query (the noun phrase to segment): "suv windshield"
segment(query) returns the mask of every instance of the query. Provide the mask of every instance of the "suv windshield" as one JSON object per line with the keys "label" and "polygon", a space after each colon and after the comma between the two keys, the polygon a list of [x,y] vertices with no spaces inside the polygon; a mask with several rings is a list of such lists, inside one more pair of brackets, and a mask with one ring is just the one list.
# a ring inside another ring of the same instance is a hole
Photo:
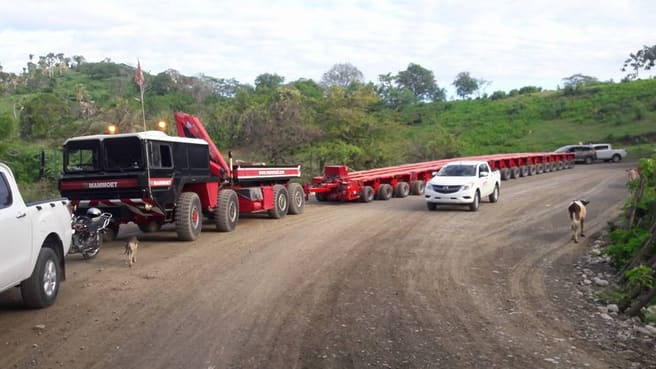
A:
{"label": "suv windshield", "polygon": [[476,176],[476,165],[450,165],[444,167],[438,172],[437,176]]}

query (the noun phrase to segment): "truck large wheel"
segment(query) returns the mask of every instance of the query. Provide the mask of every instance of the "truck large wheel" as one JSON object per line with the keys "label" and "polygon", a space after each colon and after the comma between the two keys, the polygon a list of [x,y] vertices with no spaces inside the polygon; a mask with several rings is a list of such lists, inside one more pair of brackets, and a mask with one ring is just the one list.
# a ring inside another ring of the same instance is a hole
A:
{"label": "truck large wheel", "polygon": [[229,232],[234,230],[237,226],[239,215],[239,204],[237,195],[235,191],[230,189],[222,189],[218,195],[217,206],[214,212],[214,218],[217,230],[221,232]]}
{"label": "truck large wheel", "polygon": [[416,195],[414,196],[422,195],[424,191],[425,186],[425,182],[422,180],[416,180],[412,182],[411,187],[411,195]]}
{"label": "truck large wheel", "polygon": [[377,193],[376,199],[379,200],[389,200],[392,196],[393,191],[391,185],[386,183],[384,183],[379,186]]}
{"label": "truck large wheel", "polygon": [[60,264],[57,255],[54,250],[48,247],[44,247],[40,249],[36,264],[31,276],[20,284],[20,288],[24,303],[27,307],[34,308],[42,308],[51,305],[55,300],[57,296],[61,279],[61,273]]}
{"label": "truck large wheel", "polygon": [[183,241],[194,241],[200,234],[202,227],[202,213],[200,200],[197,194],[192,192],[183,192],[179,197],[177,206],[175,212],[175,227],[179,239]]}
{"label": "truck large wheel", "polygon": [[410,193],[410,187],[408,183],[404,181],[399,181],[394,189],[394,196],[396,197],[403,198],[407,197]]}
{"label": "truck large wheel", "polygon": [[277,184],[273,186],[274,204],[274,208],[269,210],[268,213],[271,218],[278,219],[284,217],[287,213],[289,209],[289,198],[287,189],[282,185]]}
{"label": "truck large wheel", "polygon": [[359,196],[359,201],[365,203],[371,202],[374,198],[374,191],[372,187],[370,186],[364,186],[360,189]]}
{"label": "truck large wheel", "polygon": [[304,211],[305,198],[305,194],[301,185],[297,183],[290,183],[288,186],[289,200],[290,198],[289,209],[289,214],[300,214]]}

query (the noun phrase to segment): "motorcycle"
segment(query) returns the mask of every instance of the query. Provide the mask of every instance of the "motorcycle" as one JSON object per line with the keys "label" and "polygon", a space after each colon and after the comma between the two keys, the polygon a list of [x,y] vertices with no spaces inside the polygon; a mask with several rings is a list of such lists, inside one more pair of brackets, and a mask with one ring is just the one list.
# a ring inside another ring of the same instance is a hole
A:
{"label": "motorcycle", "polygon": [[103,237],[103,233],[110,223],[112,217],[112,213],[102,212],[96,208],[89,208],[85,215],[73,216],[72,223],[73,234],[72,237],[72,244],[69,253],[81,253],[84,259],[90,259],[95,257],[98,253],[102,245]]}

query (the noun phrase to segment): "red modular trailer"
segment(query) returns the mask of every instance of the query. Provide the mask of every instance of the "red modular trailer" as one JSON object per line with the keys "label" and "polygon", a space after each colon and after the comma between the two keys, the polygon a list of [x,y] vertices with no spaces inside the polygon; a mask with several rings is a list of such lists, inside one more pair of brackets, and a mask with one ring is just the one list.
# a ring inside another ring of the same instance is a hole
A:
{"label": "red modular trailer", "polygon": [[288,214],[298,214],[303,211],[305,196],[302,185],[290,181],[301,176],[300,165],[269,165],[238,162],[224,159],[197,117],[184,113],[175,113],[178,138],[157,131],[73,137],[64,143],[64,170],[58,186],[62,195],[69,198],[80,215],[91,207],[100,207],[113,215],[111,229],[116,232],[120,224],[134,222],[144,232],[156,231],[164,224],[174,222],[179,239],[195,240],[201,232],[203,216],[213,221],[221,232],[235,229],[240,213],[267,213],[270,217],[279,218]]}
{"label": "red modular trailer", "polygon": [[405,197],[409,195],[420,195],[423,191],[426,182],[432,177],[434,172],[439,170],[448,162],[463,160],[486,160],[493,170],[499,170],[503,180],[511,179],[574,167],[574,155],[570,153],[565,153],[545,152],[547,153],[519,153],[488,155],[447,159],[351,172],[346,165],[329,165],[324,168],[324,176],[314,177],[311,184],[305,186],[306,195],[314,193],[318,201],[355,201],[368,202],[374,199],[387,200],[393,197]]}

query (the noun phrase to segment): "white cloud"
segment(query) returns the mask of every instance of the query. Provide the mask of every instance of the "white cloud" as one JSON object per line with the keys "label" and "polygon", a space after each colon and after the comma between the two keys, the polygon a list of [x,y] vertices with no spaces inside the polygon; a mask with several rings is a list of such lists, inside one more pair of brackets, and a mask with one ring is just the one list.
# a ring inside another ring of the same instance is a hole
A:
{"label": "white cloud", "polygon": [[554,89],[562,78],[575,73],[583,73],[603,79],[621,79],[620,66],[630,52],[654,43],[652,14],[656,11],[656,2],[643,0],[623,1],[499,1],[411,0],[355,1],[233,0],[139,1],[24,0],[15,6],[5,7],[0,15],[0,63],[6,71],[20,72],[30,54],[43,55],[51,52],[85,56],[88,61],[98,61],[107,57],[114,61],[134,65],[139,57],[145,70],[156,74],[171,67],[187,75],[204,74],[252,83],[257,75],[264,73],[278,73],[290,81],[300,78],[317,79],[335,63],[350,62],[362,70],[366,79],[376,81],[379,74],[404,70],[410,62],[417,63],[433,71],[440,86],[448,88],[457,73],[464,71],[493,82],[489,90],[518,88],[530,84]]}

